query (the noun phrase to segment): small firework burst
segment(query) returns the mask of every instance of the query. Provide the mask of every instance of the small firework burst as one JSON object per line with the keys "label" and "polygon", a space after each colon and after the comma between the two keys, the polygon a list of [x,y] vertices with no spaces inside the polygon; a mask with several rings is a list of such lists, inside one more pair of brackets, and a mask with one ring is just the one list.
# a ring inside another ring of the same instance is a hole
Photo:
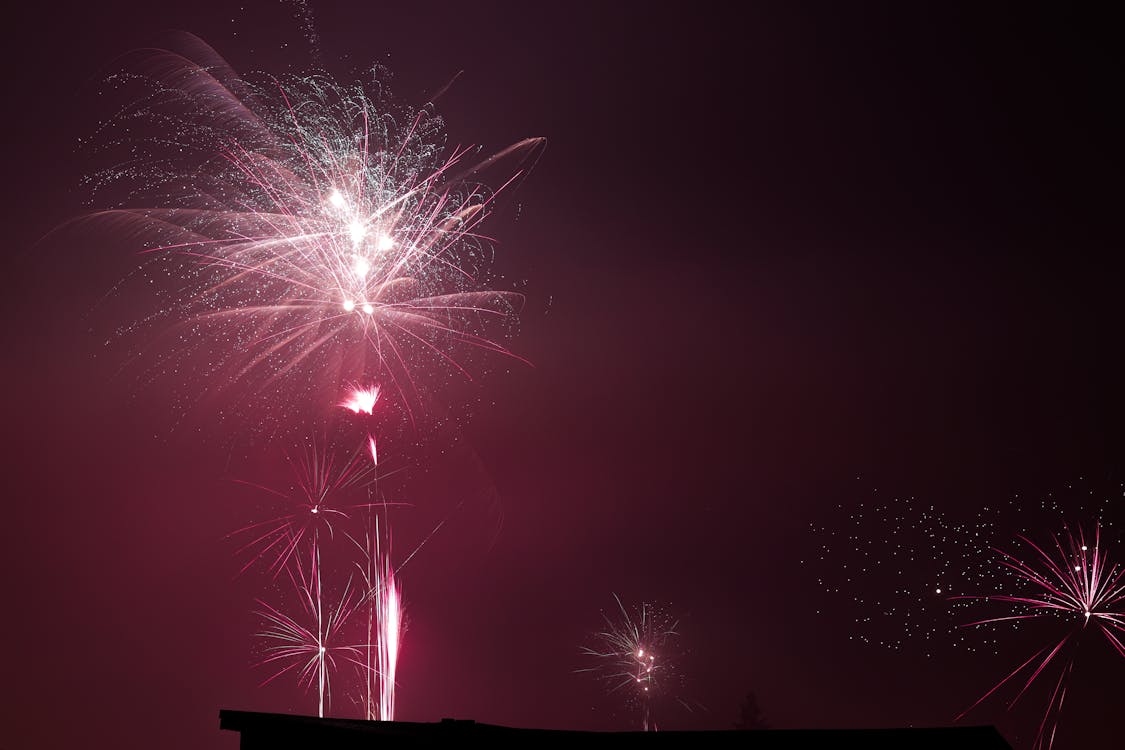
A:
{"label": "small firework burst", "polygon": [[581,652],[597,661],[596,665],[575,671],[593,673],[604,682],[611,695],[626,690],[630,700],[640,706],[642,717],[642,726],[645,731],[656,728],[652,713],[652,703],[665,678],[675,669],[675,661],[673,643],[679,634],[676,629],[679,624],[653,605],[644,602],[631,613],[623,604],[618,596],[614,594],[618,610],[613,617],[603,612],[605,629],[594,634],[596,645],[582,647]]}
{"label": "small firework burst", "polygon": [[260,421],[271,409],[292,402],[290,388],[321,395],[349,382],[374,381],[388,385],[409,408],[440,371],[471,376],[464,359],[477,349],[514,357],[496,338],[522,302],[518,293],[485,289],[492,243],[480,230],[498,195],[524,174],[543,142],[529,138],[479,162],[468,147],[445,148],[444,124],[429,105],[411,110],[390,99],[377,74],[369,85],[339,83],[323,75],[241,78],[203,41],[187,35],[180,51],[149,51],[137,63],[138,72],[115,76],[115,83],[141,91],[102,131],[104,151],[121,154],[120,162],[91,179],[99,190],[121,185],[123,207],[92,216],[126,237],[137,238],[160,269],[153,276],[166,303],[154,319],[167,319],[173,346],[159,358],[166,369],[190,371],[211,388],[244,384],[241,394]]}
{"label": "small firework burst", "polygon": [[362,647],[347,642],[343,630],[362,603],[349,578],[339,596],[332,602],[326,602],[322,588],[319,550],[314,547],[310,551],[307,564],[296,554],[289,559],[286,569],[300,604],[299,614],[293,616],[259,598],[257,612],[264,625],[257,635],[270,644],[257,666],[275,668],[274,672],[262,682],[263,686],[292,671],[296,671],[298,683],[307,690],[316,685],[318,700],[318,716],[323,717],[331,699],[331,677],[346,665],[363,670]]}
{"label": "small firework burst", "polygon": [[281,514],[240,528],[227,536],[240,542],[238,554],[247,558],[240,572],[263,560],[272,574],[277,575],[305,543],[315,545],[316,539],[333,537],[336,524],[348,519],[354,511],[371,506],[369,502],[354,502],[361,498],[366,501],[366,487],[373,480],[376,468],[366,457],[361,446],[341,461],[323,441],[312,440],[306,448],[295,456],[287,455],[286,460],[291,472],[291,483],[280,489],[243,480],[234,481],[263,491],[279,502]]}

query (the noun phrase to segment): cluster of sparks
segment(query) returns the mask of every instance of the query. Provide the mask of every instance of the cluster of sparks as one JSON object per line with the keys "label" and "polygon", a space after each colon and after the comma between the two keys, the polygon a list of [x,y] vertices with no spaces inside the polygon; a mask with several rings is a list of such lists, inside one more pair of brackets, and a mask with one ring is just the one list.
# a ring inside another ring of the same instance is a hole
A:
{"label": "cluster of sparks", "polygon": [[[370,419],[390,389],[406,407],[419,394],[419,363],[429,361],[472,378],[458,352],[480,350],[515,356],[489,334],[490,323],[508,320],[521,301],[514,293],[481,289],[489,241],[480,229],[497,196],[515,182],[542,145],[538,138],[522,141],[481,162],[470,162],[470,148],[444,149],[441,123],[428,106],[412,113],[391,108],[360,86],[343,86],[322,75],[251,84],[237,77],[211,49],[192,39],[196,59],[157,51],[149,61],[154,92],[125,116],[168,128],[147,142],[176,145],[196,161],[186,166],[172,157],[110,171],[113,179],[139,178],[145,195],[158,199],[149,208],[120,208],[98,215],[146,238],[146,254],[171,260],[188,286],[173,306],[185,357],[193,342],[207,347],[207,374],[228,383],[247,382],[251,393],[273,402],[282,383],[323,381],[338,406],[357,420]],[[368,488],[379,462],[376,434],[365,426],[365,438],[343,463],[316,449],[292,462],[294,481],[286,491],[255,484],[285,504],[280,514],[237,530],[245,570],[260,564],[275,578],[284,572],[301,606],[294,616],[259,599],[260,636],[270,644],[261,665],[276,668],[266,683],[293,671],[305,688],[316,688],[321,717],[330,703],[332,674],[349,664],[364,677],[366,718],[393,720],[395,682],[403,627],[401,585],[377,524],[370,526],[374,502],[343,504],[341,496]],[[1062,664],[1034,743],[1038,749],[1052,745],[1079,636],[1096,629],[1125,658],[1125,567],[1110,562],[1097,528],[1090,546],[1082,533],[1055,540],[1053,552],[1022,537],[1035,553],[1032,563],[1000,550],[1003,568],[1034,593],[970,596],[948,590],[957,562],[953,554],[921,555],[901,545],[892,551],[900,568],[923,558],[939,566],[927,572],[930,590],[955,604],[982,599],[1015,605],[1019,613],[969,622],[969,626],[1052,617],[1069,625],[1064,636],[1040,649],[975,702],[969,711],[1024,671],[1030,673],[1012,704],[1053,665]],[[676,624],[645,603],[632,616],[615,594],[618,612],[583,653],[611,692],[629,690],[642,707],[642,727],[652,729],[651,700],[662,674],[669,672]],[[367,523],[356,566],[362,587],[350,575],[337,596],[327,596],[322,586],[321,550],[341,523]],[[987,523],[942,526],[929,541],[940,546],[969,531],[976,541],[992,527]],[[484,185],[484,173],[514,162],[494,190]],[[132,137],[132,164],[140,163],[143,139]],[[941,514],[922,518],[931,529]],[[869,558],[856,571],[880,564]]]}
{"label": "cluster of sparks", "polygon": [[262,666],[280,665],[278,669],[261,684],[265,685],[293,670],[297,672],[299,684],[309,688],[316,684],[318,699],[318,715],[322,717],[331,694],[331,675],[337,671],[342,661],[361,666],[361,648],[344,641],[343,630],[362,602],[357,601],[350,579],[337,601],[326,605],[322,591],[320,551],[315,545],[310,549],[308,565],[303,564],[300,558],[294,558],[286,568],[301,605],[301,617],[294,617],[260,599],[258,613],[266,625],[257,635],[270,642]]}
{"label": "cluster of sparks", "polygon": [[[170,265],[171,273],[188,282],[170,306],[180,332],[177,356],[190,357],[193,342],[206,349],[210,375],[226,385],[243,382],[267,403],[285,382],[323,382],[327,389],[362,381],[390,385],[407,405],[420,393],[417,369],[432,360],[471,378],[458,352],[482,350],[515,356],[486,332],[510,319],[520,302],[519,294],[480,289],[487,268],[489,239],[479,232],[498,195],[524,173],[523,164],[537,153],[542,139],[524,140],[483,161],[469,162],[473,151],[463,146],[445,150],[442,121],[428,107],[406,112],[360,85],[344,86],[323,75],[269,79],[257,86],[237,77],[211,49],[192,37],[187,43],[198,62],[173,53],[153,52],[145,64],[153,72],[142,80],[154,91],[117,117],[128,132],[159,126],[159,136],[130,138],[130,160],[102,175],[103,182],[128,182],[135,197],[156,203],[146,208],[125,207],[96,215],[146,239],[146,253]],[[380,391],[365,384],[343,405],[369,414]],[[482,177],[514,162],[516,167],[500,172],[498,188],[487,188]],[[169,140],[177,145],[175,158],[166,155]],[[161,155],[145,161],[146,146]]]}
{"label": "cluster of sparks", "polygon": [[367,533],[362,542],[352,538],[363,559],[355,564],[365,585],[368,608],[367,631],[365,673],[366,694],[363,703],[364,714],[367,719],[393,721],[395,708],[395,684],[399,651],[403,627],[402,596],[401,585],[396,578],[389,550],[384,549],[377,518],[371,535]]}
{"label": "cluster of sparks", "polygon": [[631,615],[618,596],[614,594],[618,609],[616,618],[603,613],[606,628],[595,634],[596,645],[582,647],[582,653],[596,660],[596,665],[576,671],[594,673],[605,683],[612,694],[627,689],[640,705],[642,717],[641,723],[644,730],[657,729],[652,717],[652,700],[662,676],[674,669],[670,645],[677,636],[677,622],[673,621],[651,604],[643,603]]}
{"label": "cluster of sparks", "polygon": [[380,391],[377,385],[372,385],[367,387],[353,387],[349,392],[345,400],[340,403],[340,406],[349,410],[356,414],[364,414],[371,415],[378,400]]}

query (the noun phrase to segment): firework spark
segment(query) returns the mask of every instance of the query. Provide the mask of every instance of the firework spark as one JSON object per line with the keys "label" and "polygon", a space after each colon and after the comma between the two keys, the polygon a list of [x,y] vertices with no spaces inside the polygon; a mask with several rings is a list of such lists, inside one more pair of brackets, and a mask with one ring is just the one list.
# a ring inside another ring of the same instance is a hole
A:
{"label": "firework spark", "polygon": [[373,465],[377,466],[379,461],[378,458],[378,449],[377,442],[374,436],[369,434],[368,437],[368,451],[371,457]]}
{"label": "firework spark", "polygon": [[372,385],[366,388],[357,386],[352,387],[349,392],[347,398],[339,404],[342,407],[348,409],[357,414],[364,414],[371,415],[375,405],[379,398],[380,390],[377,385]]}
{"label": "firework spark", "polygon": [[311,446],[296,457],[286,456],[292,475],[292,483],[283,490],[242,480],[233,480],[266,492],[283,503],[284,509],[281,515],[245,526],[227,535],[242,542],[236,554],[248,556],[240,574],[259,561],[268,561],[268,570],[277,576],[305,542],[313,542],[322,534],[331,539],[336,523],[347,520],[355,510],[370,507],[371,503],[347,503],[348,496],[365,488],[374,477],[375,467],[367,463],[360,448],[342,461],[314,441]]}
{"label": "firework spark", "polygon": [[[371,529],[362,540],[349,536],[363,559],[355,563],[365,587],[364,605],[367,612],[367,638],[365,647],[366,665],[366,697],[364,701],[364,715],[370,720],[394,721],[397,666],[403,628],[401,586],[396,579],[388,543],[384,546],[377,516]],[[389,527],[384,526],[388,539],[390,535]]]}
{"label": "firework spark", "polygon": [[[498,195],[522,176],[541,147],[542,139],[523,140],[481,162],[470,163],[470,148],[444,148],[443,122],[428,107],[409,112],[360,85],[344,86],[322,75],[267,79],[258,85],[239,78],[211,48],[192,36],[185,55],[156,51],[146,58],[150,76],[134,76],[152,91],[116,119],[128,137],[129,161],[102,174],[97,183],[126,183],[136,198],[152,202],[151,208],[122,208],[97,215],[144,240],[147,253],[167,260],[169,276],[188,281],[177,285],[166,312],[174,321],[181,356],[188,356],[193,343],[207,352],[213,379],[222,384],[251,380],[251,393],[267,402],[283,381],[310,383],[334,374],[336,382],[378,381],[391,385],[408,401],[419,393],[414,371],[421,361],[434,361],[472,378],[460,356],[475,349],[515,356],[486,332],[513,316],[522,298],[514,293],[481,289],[490,257],[490,239],[479,232]],[[495,190],[484,185],[485,172],[500,174]],[[146,140],[135,133],[155,126],[159,134]]]}
{"label": "firework spark", "polygon": [[1001,565],[1012,573],[1017,581],[1028,586],[1031,591],[1025,594],[951,597],[955,599],[974,599],[1009,603],[1019,608],[1016,614],[978,620],[964,625],[970,627],[1001,622],[1050,618],[1068,626],[1062,637],[1047,644],[1005,677],[960,715],[960,719],[1019,674],[1026,671],[1027,679],[1009,704],[1010,709],[1053,663],[1060,664],[1060,669],[1033,743],[1033,748],[1050,748],[1053,744],[1070,674],[1073,670],[1077,642],[1082,635],[1092,630],[1100,632],[1120,656],[1125,656],[1125,565],[1110,563],[1108,553],[1101,545],[1101,529],[1099,525],[1095,530],[1091,546],[1081,529],[1076,536],[1067,530],[1063,538],[1053,537],[1053,549],[1038,545],[1025,536],[1018,537],[1035,552],[1031,562],[999,549],[994,549],[1001,557]]}
{"label": "firework spark", "polygon": [[595,634],[596,646],[581,648],[582,653],[597,660],[597,665],[575,671],[595,673],[605,683],[611,694],[628,688],[641,707],[644,731],[657,728],[651,717],[651,703],[659,683],[659,677],[673,668],[669,646],[678,635],[676,628],[679,622],[673,621],[648,603],[643,603],[632,616],[615,593],[620,617],[615,619],[603,613],[606,629]]}
{"label": "firework spark", "polygon": [[350,577],[335,604],[325,605],[322,588],[319,549],[312,547],[307,568],[298,556],[292,556],[286,567],[301,604],[301,615],[296,618],[259,599],[257,613],[264,622],[264,628],[256,635],[272,643],[258,666],[282,666],[263,682],[263,686],[296,669],[299,684],[308,689],[317,686],[319,716],[324,717],[326,702],[330,703],[331,677],[345,663],[363,669],[360,647],[344,643],[342,630],[362,602],[352,587]]}

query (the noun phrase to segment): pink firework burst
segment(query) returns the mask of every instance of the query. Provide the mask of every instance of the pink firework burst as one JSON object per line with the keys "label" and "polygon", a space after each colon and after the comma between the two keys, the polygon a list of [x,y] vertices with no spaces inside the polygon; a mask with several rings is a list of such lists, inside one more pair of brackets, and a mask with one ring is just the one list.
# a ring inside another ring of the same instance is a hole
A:
{"label": "pink firework burst", "polygon": [[1076,536],[1067,530],[1063,538],[1053,537],[1053,548],[1045,548],[1022,536],[1018,537],[1035,552],[1030,562],[997,548],[1002,566],[1014,574],[1016,581],[1029,587],[1029,593],[982,596],[964,596],[951,598],[1006,602],[1017,606],[1021,610],[1016,614],[978,620],[964,626],[969,627],[1000,622],[1050,618],[1067,626],[1063,635],[1037,651],[993,687],[957,718],[961,718],[1022,672],[1027,674],[1026,680],[1009,704],[1010,709],[1035,682],[1055,665],[1060,667],[1033,744],[1034,748],[1050,748],[1053,744],[1070,674],[1073,670],[1077,642],[1085,633],[1095,631],[1100,632],[1120,657],[1125,657],[1125,568],[1119,563],[1110,563],[1108,553],[1101,545],[1101,528],[1096,526],[1091,547],[1081,529]]}
{"label": "pink firework burst", "polygon": [[[168,308],[180,346],[168,359],[191,356],[193,342],[207,355],[192,363],[220,385],[249,380],[250,394],[266,403],[284,382],[335,389],[342,382],[372,380],[392,385],[408,401],[419,392],[414,369],[431,361],[471,378],[462,358],[474,349],[515,356],[489,332],[513,316],[522,299],[515,293],[481,289],[490,259],[490,240],[480,230],[498,195],[517,180],[540,150],[542,139],[525,139],[482,161],[470,161],[471,148],[444,146],[443,123],[430,106],[408,111],[362,85],[341,85],[323,75],[266,79],[257,85],[238,77],[210,47],[190,36],[183,54],[152,52],[143,59],[150,75],[134,77],[153,90],[120,116],[128,135],[129,161],[100,175],[100,184],[124,181],[150,208],[126,207],[98,215],[146,242],[148,253],[167,262],[169,276],[185,280],[170,291]],[[154,127],[158,134],[146,139],[134,134]],[[496,176],[496,188],[485,185],[485,173]]]}

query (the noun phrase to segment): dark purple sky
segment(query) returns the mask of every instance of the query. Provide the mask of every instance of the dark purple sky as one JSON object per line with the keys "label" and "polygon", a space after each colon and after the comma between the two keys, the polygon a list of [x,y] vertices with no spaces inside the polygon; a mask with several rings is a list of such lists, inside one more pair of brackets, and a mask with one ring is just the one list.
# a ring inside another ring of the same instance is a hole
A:
{"label": "dark purple sky", "polygon": [[[824,539],[809,531],[880,493],[912,495],[953,514],[1020,496],[1037,498],[1084,478],[1120,525],[1125,446],[1121,226],[1120,19],[1062,8],[924,6],[758,3],[739,11],[643,4],[609,9],[578,5],[318,3],[313,7],[324,65],[342,80],[375,61],[392,69],[397,96],[413,102],[465,71],[439,105],[452,141],[496,149],[529,135],[548,138],[543,159],[492,223],[500,273],[529,295],[521,332],[511,344],[534,368],[499,366],[464,394],[466,419],[457,449],[414,450],[407,486],[421,509],[415,532],[464,498],[495,491],[495,503],[467,502],[403,574],[410,621],[400,669],[399,718],[427,721],[449,716],[525,727],[631,729],[636,718],[574,669],[585,664],[577,650],[613,598],[661,602],[681,618],[683,683],[676,692],[697,711],[667,713],[667,728],[729,728],[750,689],[775,727],[944,725],[1041,643],[943,660],[924,657],[930,646],[888,652],[848,639],[862,615],[825,596],[810,565]],[[239,578],[225,535],[245,509],[227,481],[234,458],[219,440],[181,429],[160,393],[113,375],[118,363],[98,353],[116,321],[90,311],[137,260],[106,237],[37,240],[82,209],[81,177],[104,164],[76,145],[107,115],[99,83],[120,55],[176,28],[199,34],[240,70],[304,70],[309,51],[287,4],[120,3],[112,10],[30,3],[6,29],[5,100],[8,288],[4,297],[5,493],[4,748],[98,745],[235,748],[217,729],[218,708],[308,712],[315,702],[287,685],[259,690],[252,652],[254,581]],[[1076,668],[1057,747],[1121,741],[1108,715],[1124,698],[1125,662],[1093,641]],[[1046,695],[1034,693],[1017,721],[996,702],[972,716],[1022,738]],[[141,318],[147,302],[125,300],[112,309]]]}

